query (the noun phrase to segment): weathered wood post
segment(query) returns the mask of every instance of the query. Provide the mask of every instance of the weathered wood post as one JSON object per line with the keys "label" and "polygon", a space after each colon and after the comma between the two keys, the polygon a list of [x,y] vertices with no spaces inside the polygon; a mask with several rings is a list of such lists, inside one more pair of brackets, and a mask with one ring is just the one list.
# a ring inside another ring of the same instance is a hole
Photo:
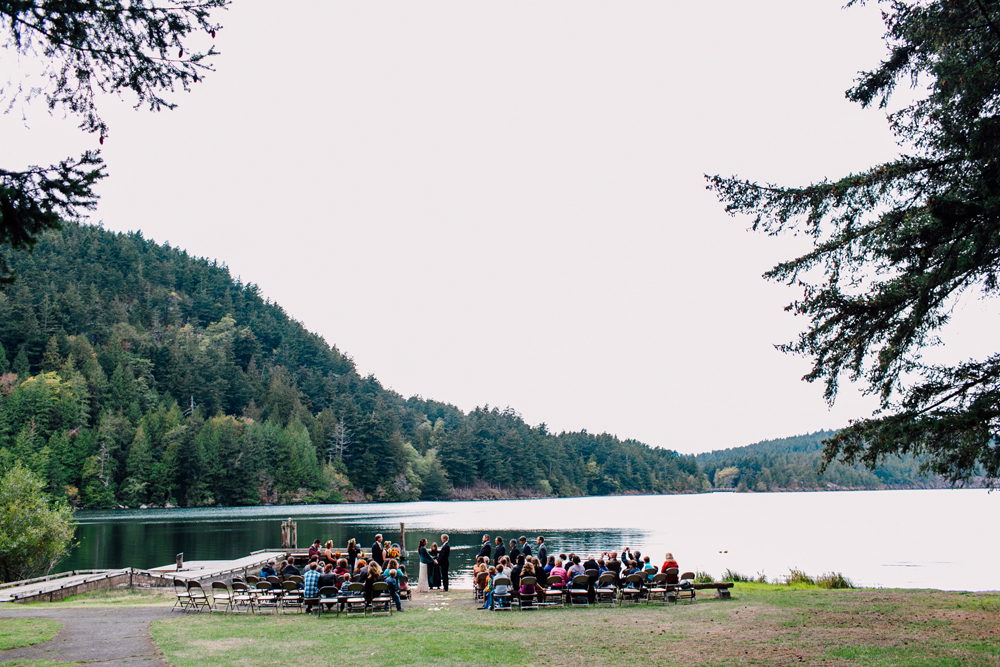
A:
{"label": "weathered wood post", "polygon": [[184,553],[182,552],[177,554],[175,558],[176,560],[176,570],[181,571],[183,567],[183,561]]}
{"label": "weathered wood post", "polygon": [[400,551],[402,555],[406,555],[405,534],[405,523],[401,522],[400,525],[399,535],[399,539]]}
{"label": "weathered wood post", "polygon": [[297,531],[296,522],[290,518],[286,521],[282,522],[281,527],[281,537],[282,541],[281,546],[282,549],[293,549],[297,548]]}

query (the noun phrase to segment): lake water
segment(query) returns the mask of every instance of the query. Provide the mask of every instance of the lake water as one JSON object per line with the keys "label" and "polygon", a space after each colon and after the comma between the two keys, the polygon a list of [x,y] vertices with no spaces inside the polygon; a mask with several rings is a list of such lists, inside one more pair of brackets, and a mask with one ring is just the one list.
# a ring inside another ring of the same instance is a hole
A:
{"label": "lake water", "polygon": [[549,553],[595,554],[628,546],[651,556],[657,564],[669,549],[685,570],[703,570],[717,577],[727,568],[750,575],[761,572],[773,580],[794,567],[813,575],[836,570],[863,586],[936,588],[955,590],[1000,590],[1000,530],[1000,494],[978,490],[907,490],[883,491],[599,497],[532,500],[110,511],[78,511],[77,549],[57,569],[134,567],[149,568],[171,563],[180,551],[187,561],[238,558],[258,549],[280,547],[280,522],[289,517],[297,519],[299,548],[318,538],[343,548],[352,536],[368,549],[378,531],[397,542],[400,521],[406,524],[408,550],[414,551],[419,538],[438,542],[443,531],[452,535],[452,571],[469,569],[484,532],[509,540],[525,534],[532,544],[538,534],[545,535]]}

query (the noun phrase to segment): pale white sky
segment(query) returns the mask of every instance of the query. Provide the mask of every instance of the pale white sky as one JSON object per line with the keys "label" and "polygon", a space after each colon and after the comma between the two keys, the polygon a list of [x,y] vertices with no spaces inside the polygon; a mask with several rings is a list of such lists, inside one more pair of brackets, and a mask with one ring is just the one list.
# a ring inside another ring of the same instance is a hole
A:
{"label": "pale white sky", "polygon": [[[553,430],[605,431],[689,453],[840,426],[875,406],[848,389],[829,411],[818,387],[799,381],[809,364],[773,350],[806,324],[781,310],[795,293],[760,279],[762,272],[806,247],[802,239],[770,238],[747,231],[748,221],[730,218],[704,184],[704,172],[792,185],[860,170],[898,153],[881,112],[852,105],[843,96],[860,69],[874,68],[885,52],[878,4],[844,10],[842,0],[676,2],[504,1],[485,2],[237,2],[221,19],[215,72],[189,94],[177,93],[178,110],[153,114],[112,98],[102,105],[112,131],[103,149],[109,172],[94,221],[116,231],[141,229],[146,237],[226,262],[234,275],[250,282],[392,389],[456,404],[466,410],[485,404],[513,407],[532,424],[546,422]],[[40,104],[1,118],[6,168],[57,160],[96,145],[96,136],[80,134],[74,118],[49,118]]]}

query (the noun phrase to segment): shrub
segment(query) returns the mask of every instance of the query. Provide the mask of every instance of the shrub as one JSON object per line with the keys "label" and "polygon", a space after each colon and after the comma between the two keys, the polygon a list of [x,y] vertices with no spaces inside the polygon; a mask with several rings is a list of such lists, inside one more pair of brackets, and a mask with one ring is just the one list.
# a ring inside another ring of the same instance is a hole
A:
{"label": "shrub", "polygon": [[696,571],[694,581],[697,583],[714,583],[714,578],[709,573],[701,571]]}
{"label": "shrub", "polygon": [[816,579],[816,584],[823,588],[830,589],[850,589],[854,588],[853,582],[848,578],[844,577],[842,573],[836,572],[830,572],[822,575]]}
{"label": "shrub", "polygon": [[786,578],[786,584],[804,584],[815,585],[815,580],[803,571],[795,568],[791,568],[789,574]]}
{"label": "shrub", "polygon": [[760,583],[764,584],[768,583],[766,575],[762,572],[758,572],[756,577],[754,580],[755,583]]}
{"label": "shrub", "polygon": [[55,565],[70,550],[75,529],[72,510],[65,504],[51,503],[42,491],[43,482],[19,462],[0,476],[0,581],[14,581],[40,574],[48,574]]}
{"label": "shrub", "polygon": [[732,570],[727,568],[721,577],[721,581],[726,582],[749,582],[753,581],[751,577]]}

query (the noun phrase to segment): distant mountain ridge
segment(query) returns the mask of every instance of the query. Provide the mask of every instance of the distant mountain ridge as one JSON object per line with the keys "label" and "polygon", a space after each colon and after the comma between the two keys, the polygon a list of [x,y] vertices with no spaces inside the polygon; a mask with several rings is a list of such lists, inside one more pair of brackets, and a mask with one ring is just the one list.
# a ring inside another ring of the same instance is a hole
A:
{"label": "distant mountain ridge", "polygon": [[407,398],[383,387],[374,376],[361,377],[351,359],[264,298],[256,286],[234,280],[225,266],[143,238],[142,233],[115,234],[97,226],[66,224],[62,230],[45,234],[32,252],[9,255],[18,282],[0,294],[0,470],[20,459],[46,480],[50,493],[82,507],[199,505],[593,495],[598,494],[699,492],[709,487],[693,457],[607,434],[579,432],[550,433],[545,425],[530,426],[513,410],[484,406],[467,413],[452,405],[415,396]]}
{"label": "distant mountain ridge", "polygon": [[889,459],[873,471],[859,465],[847,466],[838,462],[831,464],[821,474],[823,441],[837,433],[829,429],[807,434],[762,441],[748,445],[699,454],[695,456],[700,468],[716,489],[732,489],[738,491],[772,491],[913,488],[945,488],[950,485],[937,475],[921,473],[919,460],[911,456]]}

